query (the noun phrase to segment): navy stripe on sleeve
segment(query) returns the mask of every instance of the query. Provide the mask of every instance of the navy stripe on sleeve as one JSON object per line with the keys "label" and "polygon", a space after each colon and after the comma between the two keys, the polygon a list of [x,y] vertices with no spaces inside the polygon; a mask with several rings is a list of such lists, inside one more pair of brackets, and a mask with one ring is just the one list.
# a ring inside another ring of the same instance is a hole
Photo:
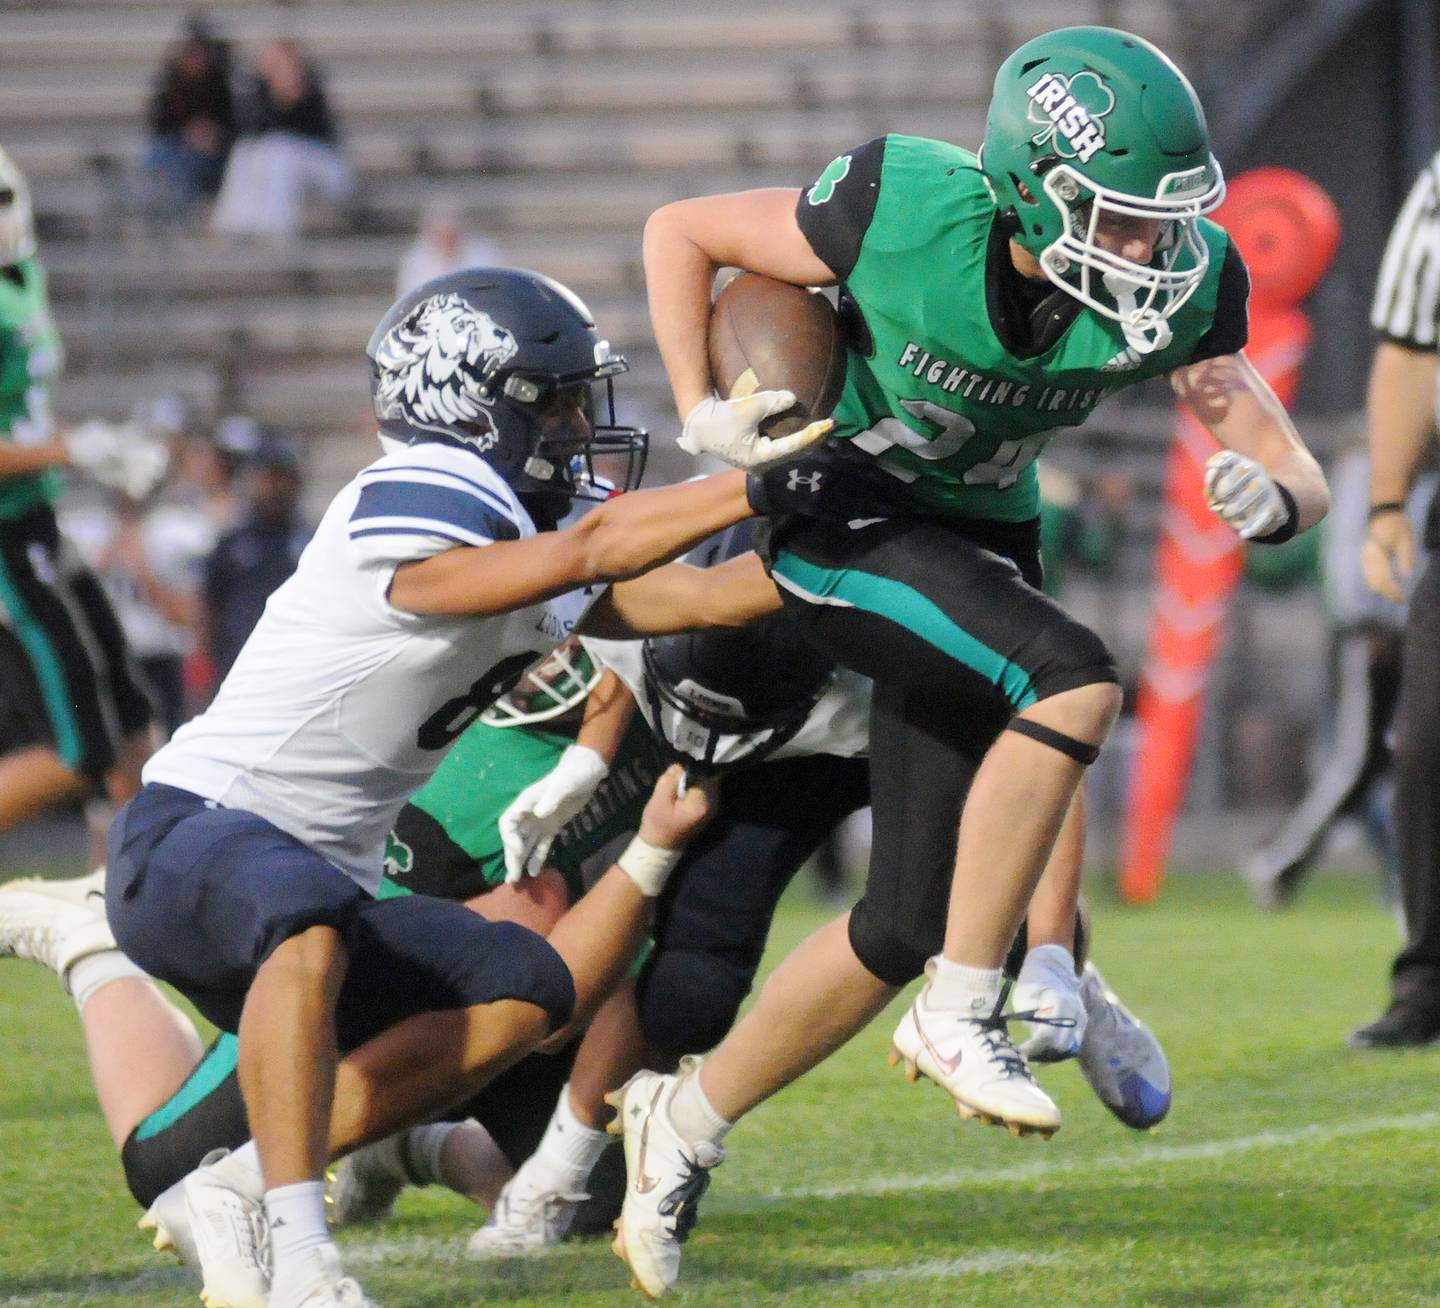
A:
{"label": "navy stripe on sleeve", "polygon": [[521,534],[519,526],[468,491],[415,482],[384,481],[372,483],[362,488],[350,519],[352,524],[378,518],[411,520],[417,523],[433,523],[438,534],[444,534],[444,528],[458,528],[465,532],[492,540],[517,540]]}

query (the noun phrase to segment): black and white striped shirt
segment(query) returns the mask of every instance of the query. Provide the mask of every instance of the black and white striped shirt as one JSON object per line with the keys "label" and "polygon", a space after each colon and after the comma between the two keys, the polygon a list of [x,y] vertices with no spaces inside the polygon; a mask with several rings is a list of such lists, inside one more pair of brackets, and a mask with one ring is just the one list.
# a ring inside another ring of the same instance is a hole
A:
{"label": "black and white striped shirt", "polygon": [[1371,325],[1382,338],[1411,349],[1434,352],[1440,349],[1436,331],[1440,331],[1440,153],[1436,155],[1415,182],[1390,233],[1380,270],[1371,313]]}

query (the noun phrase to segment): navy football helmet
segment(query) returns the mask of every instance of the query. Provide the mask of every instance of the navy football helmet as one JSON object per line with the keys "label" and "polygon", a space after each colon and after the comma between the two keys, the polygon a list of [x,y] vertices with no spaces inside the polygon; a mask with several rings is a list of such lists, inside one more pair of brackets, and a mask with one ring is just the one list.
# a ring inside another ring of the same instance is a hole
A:
{"label": "navy football helmet", "polygon": [[[565,512],[572,497],[604,499],[614,488],[633,489],[642,477],[649,438],[644,430],[615,423],[613,378],[629,366],[599,335],[589,309],[570,290],[546,276],[522,269],[479,267],[437,277],[402,296],[379,321],[366,348],[371,367],[371,395],[382,442],[443,441],[471,450],[494,467],[534,511],[553,521]],[[605,421],[596,422],[595,383],[604,383]],[[618,455],[619,467],[596,472],[595,458]]]}
{"label": "navy football helmet", "polygon": [[835,677],[835,665],[806,640],[784,613],[775,613],[743,627],[648,638],[643,646],[644,681],[656,733],[674,759],[699,774],[759,762],[795,736]]}

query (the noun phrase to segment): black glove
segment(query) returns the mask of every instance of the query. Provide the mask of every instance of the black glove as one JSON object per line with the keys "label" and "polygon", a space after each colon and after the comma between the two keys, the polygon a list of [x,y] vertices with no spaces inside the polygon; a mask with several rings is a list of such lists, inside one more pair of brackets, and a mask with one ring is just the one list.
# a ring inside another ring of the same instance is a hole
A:
{"label": "black glove", "polygon": [[795,514],[843,522],[859,519],[896,516],[900,510],[898,494],[903,484],[868,459],[863,461],[830,445],[759,472],[751,472],[747,478],[747,500],[758,515],[770,517]]}

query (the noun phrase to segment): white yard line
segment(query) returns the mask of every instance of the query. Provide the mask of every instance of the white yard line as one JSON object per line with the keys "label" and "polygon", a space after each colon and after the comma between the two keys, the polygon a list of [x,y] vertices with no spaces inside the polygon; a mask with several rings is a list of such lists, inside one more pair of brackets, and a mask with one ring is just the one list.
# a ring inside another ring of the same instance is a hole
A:
{"label": "white yard line", "polygon": [[[1125,1173],[1176,1163],[1229,1158],[1261,1150],[1328,1143],[1335,1140],[1398,1131],[1428,1131],[1440,1126],[1440,1111],[1312,1124],[1243,1136],[1185,1144],[1139,1147],[1126,1153],[1087,1158],[1030,1159],[1013,1166],[867,1178],[844,1184],[715,1194],[711,1211],[743,1211],[798,1199],[823,1199],[1072,1179],[1095,1173]],[[898,1278],[910,1280],[945,1279],[1053,1261],[1059,1256],[993,1248],[959,1258],[860,1270],[839,1282],[858,1285]],[[44,1308],[49,1305],[144,1294],[189,1283],[187,1274],[176,1269],[154,1269],[123,1279],[104,1277],[75,1282],[67,1289],[0,1297],[0,1308]],[[456,1236],[366,1240],[346,1246],[346,1265],[360,1266],[398,1263],[464,1263],[464,1237]]]}
{"label": "white yard line", "polygon": [[1238,1137],[1185,1144],[1140,1147],[1125,1153],[1086,1158],[1031,1159],[1007,1167],[956,1169],[934,1174],[911,1174],[868,1178],[842,1184],[732,1193],[724,1206],[734,1209],[804,1198],[837,1198],[925,1190],[953,1189],[1067,1179],[1092,1173],[1137,1171],[1171,1163],[1227,1158],[1260,1150],[1329,1142],[1333,1140],[1396,1131],[1430,1130],[1440,1124],[1440,1112],[1429,1111],[1407,1115],[1381,1116],[1330,1123],[1320,1123]]}
{"label": "white yard line", "polygon": [[[138,1303],[149,1302],[154,1294],[161,1291],[170,1291],[194,1284],[198,1299],[198,1282],[179,1267],[148,1269],[127,1277],[98,1277],[87,1279],[76,1278],[68,1289],[43,1291],[31,1294],[0,1297],[0,1308],[43,1308],[48,1305],[65,1304],[69,1305],[90,1304],[103,1297],[134,1296]],[[56,1276],[56,1281],[65,1281],[64,1276]]]}
{"label": "white yard line", "polygon": [[[1060,1254],[1030,1252],[997,1248],[954,1259],[931,1259],[905,1265],[870,1268],[851,1274],[834,1284],[854,1286],[898,1280],[921,1280],[944,1279],[1009,1271],[1022,1266],[1033,1266],[1058,1263],[1064,1261]],[[814,1286],[805,1288],[812,1293]]]}

